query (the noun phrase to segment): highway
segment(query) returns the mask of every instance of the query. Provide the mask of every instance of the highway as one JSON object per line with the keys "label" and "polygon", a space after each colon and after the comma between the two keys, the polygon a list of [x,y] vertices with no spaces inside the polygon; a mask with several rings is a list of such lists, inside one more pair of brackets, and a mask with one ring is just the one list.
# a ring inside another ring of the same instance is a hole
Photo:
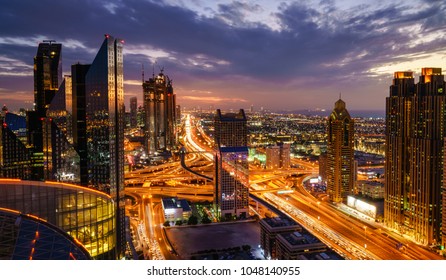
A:
{"label": "highway", "polygon": [[[298,222],[310,232],[347,259],[359,260],[364,259],[406,260],[413,259],[426,260],[443,259],[442,257],[386,229],[381,225],[361,218],[354,213],[312,195],[303,187],[303,179],[318,175],[318,166],[313,163],[298,159],[292,159],[292,163],[300,167],[286,170],[268,171],[250,166],[250,176],[251,194],[267,201]],[[156,241],[161,254],[168,259],[174,259],[178,257],[171,253],[172,248],[170,244],[166,244],[161,225],[163,221],[159,202],[148,200],[148,197],[159,199],[159,196],[175,196],[195,200],[212,200],[213,192],[213,183],[202,180],[202,184],[197,184],[198,177],[183,171],[179,161],[158,166],[126,173],[126,193],[142,196],[140,209],[141,221],[149,224],[146,230],[151,239]],[[201,166],[199,171],[211,175],[213,170],[212,159],[212,154],[202,152],[210,151],[211,141],[200,128],[198,135],[190,116],[186,116],[185,127],[185,145],[188,151],[197,151],[202,153],[185,155],[185,162],[190,166],[194,165]],[[162,186],[140,187],[149,181],[163,181]],[[302,174],[296,182],[287,180],[289,175]],[[399,243],[404,244],[403,249],[396,249]],[[148,209],[142,205],[149,205]]]}

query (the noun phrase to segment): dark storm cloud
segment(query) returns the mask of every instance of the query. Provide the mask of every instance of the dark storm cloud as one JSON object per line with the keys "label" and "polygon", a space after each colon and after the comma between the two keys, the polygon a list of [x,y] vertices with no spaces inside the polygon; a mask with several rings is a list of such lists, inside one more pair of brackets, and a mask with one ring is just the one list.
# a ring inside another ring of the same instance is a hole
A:
{"label": "dark storm cloud", "polygon": [[[381,64],[395,62],[415,53],[419,55],[445,47],[445,36],[422,43],[418,41],[421,33],[445,31],[446,22],[444,1],[427,1],[419,7],[410,6],[407,2],[387,4],[377,9],[364,5],[340,11],[331,0],[322,0],[316,5],[300,1],[282,5],[273,15],[281,28],[273,29],[265,23],[249,21],[244,13],[262,12],[263,7],[238,1],[218,6],[212,16],[204,16],[184,7],[172,6],[160,1],[127,0],[123,1],[99,1],[87,0],[69,1],[4,1],[0,14],[0,67],[10,67],[14,60],[18,61],[16,69],[10,70],[22,74],[30,69],[25,65],[32,66],[32,59],[36,51],[38,42],[44,39],[54,39],[63,44],[63,60],[65,73],[69,70],[70,65],[77,62],[90,63],[101,43],[103,34],[108,33],[125,39],[128,52],[125,57],[126,79],[140,80],[141,63],[151,66],[154,60],[161,67],[165,67],[172,77],[180,79],[195,77],[223,80],[227,77],[246,77],[253,81],[267,79],[274,83],[286,83],[295,80],[305,80],[308,86],[320,83],[317,77],[329,82],[350,79],[351,75],[365,75],[369,69]],[[419,30],[406,29],[417,23]],[[7,77],[0,74],[3,81]],[[6,91],[2,88],[0,95]]]}

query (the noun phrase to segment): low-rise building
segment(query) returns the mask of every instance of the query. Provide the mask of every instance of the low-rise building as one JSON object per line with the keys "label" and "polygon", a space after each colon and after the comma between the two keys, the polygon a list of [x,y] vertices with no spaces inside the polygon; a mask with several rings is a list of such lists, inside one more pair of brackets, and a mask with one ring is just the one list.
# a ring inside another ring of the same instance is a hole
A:
{"label": "low-rise building", "polygon": [[274,217],[270,218],[265,218],[260,221],[260,244],[264,252],[265,259],[277,259],[276,248],[276,239],[277,235],[281,234],[290,233],[298,231],[302,231],[302,227],[297,223],[295,221],[285,217]]}
{"label": "low-rise building", "polygon": [[303,255],[324,252],[327,250],[327,246],[318,239],[312,235],[308,233],[295,231],[295,232],[284,233],[277,235],[276,240],[276,258],[280,260],[292,260],[301,259],[302,254]]}
{"label": "low-rise building", "polygon": [[192,215],[192,211],[187,201],[183,199],[173,198],[166,198],[162,199],[162,206],[163,208],[165,221],[173,222],[180,221],[188,220],[191,215]]}

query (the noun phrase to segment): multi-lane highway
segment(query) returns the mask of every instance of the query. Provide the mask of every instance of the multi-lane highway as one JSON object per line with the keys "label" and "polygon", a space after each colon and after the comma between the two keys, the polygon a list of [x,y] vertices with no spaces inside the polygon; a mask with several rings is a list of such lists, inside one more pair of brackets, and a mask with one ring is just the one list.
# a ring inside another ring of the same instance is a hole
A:
{"label": "multi-lane highway", "polygon": [[[380,225],[361,218],[356,215],[326,201],[318,199],[305,190],[302,180],[319,172],[316,164],[292,158],[292,162],[300,168],[271,172],[254,167],[250,167],[250,175],[251,193],[259,196],[274,205],[295,220],[336,251],[347,259],[382,259],[395,260],[418,259],[443,259],[440,256],[384,228]],[[126,175],[128,186],[134,186],[149,181],[163,181],[162,186],[151,186],[147,188],[137,188],[127,187],[126,192],[139,194],[147,197],[160,195],[177,196],[192,199],[212,199],[213,187],[211,183],[201,185],[191,182],[195,177],[181,169],[179,162],[175,162],[132,172]],[[162,214],[157,203],[149,202],[150,210],[142,210],[143,221],[152,223],[152,231],[148,231],[158,241],[161,252],[169,258],[175,258],[170,245],[164,243],[162,228]],[[188,151],[210,151],[211,142],[202,129],[198,133],[189,115],[186,119],[184,140]],[[188,154],[186,160],[189,165],[193,165],[199,162],[203,173],[212,174],[212,154],[200,153],[198,154]],[[304,174],[294,183],[285,179],[291,174]],[[153,215],[159,210],[156,220],[148,219],[146,215]],[[397,246],[401,243],[405,246]],[[202,163],[207,160],[208,164]],[[293,184],[297,188],[292,188]]]}

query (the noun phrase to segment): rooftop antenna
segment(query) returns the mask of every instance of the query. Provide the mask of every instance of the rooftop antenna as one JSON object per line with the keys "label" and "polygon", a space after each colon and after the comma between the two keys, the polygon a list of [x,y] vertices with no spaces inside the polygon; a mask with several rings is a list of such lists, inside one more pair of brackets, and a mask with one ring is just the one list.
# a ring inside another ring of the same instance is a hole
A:
{"label": "rooftop antenna", "polygon": [[341,99],[342,95],[340,91],[339,95],[339,99],[342,100],[342,97]]}
{"label": "rooftop antenna", "polygon": [[153,79],[155,75],[154,74],[154,67],[156,63],[156,60],[152,65],[152,69],[153,67],[152,71],[153,69],[152,75]]}

